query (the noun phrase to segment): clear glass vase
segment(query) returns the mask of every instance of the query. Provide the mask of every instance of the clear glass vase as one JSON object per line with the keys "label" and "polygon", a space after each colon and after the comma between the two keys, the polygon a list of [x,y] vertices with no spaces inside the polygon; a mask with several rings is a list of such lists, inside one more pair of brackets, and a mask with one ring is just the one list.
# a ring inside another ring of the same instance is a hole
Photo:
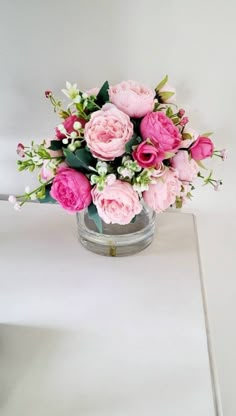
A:
{"label": "clear glass vase", "polygon": [[144,205],[142,212],[136,216],[135,221],[127,225],[111,224],[107,224],[102,221],[102,233],[98,232],[97,226],[93,220],[89,218],[87,209],[81,212],[77,213],[78,236],[79,240],[84,247],[93,252],[100,255],[116,257],[117,256],[128,256],[137,253],[141,251],[151,244],[154,235],[155,223],[155,213]]}

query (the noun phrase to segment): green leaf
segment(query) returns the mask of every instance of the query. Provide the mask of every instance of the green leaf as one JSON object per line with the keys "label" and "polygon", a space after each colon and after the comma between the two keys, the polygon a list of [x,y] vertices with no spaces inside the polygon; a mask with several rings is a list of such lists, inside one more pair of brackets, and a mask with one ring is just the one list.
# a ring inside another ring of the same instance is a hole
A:
{"label": "green leaf", "polygon": [[214,132],[207,132],[202,134],[199,136],[207,137],[212,136],[210,135],[214,134]]}
{"label": "green leaf", "polygon": [[198,161],[195,161],[199,167],[200,167],[205,170],[208,170],[203,164],[200,160],[196,160]]}
{"label": "green leaf", "polygon": [[131,223],[135,223],[135,222],[137,218],[136,214],[131,221]]}
{"label": "green leaf", "polygon": [[175,154],[176,153],[170,152],[166,152],[165,154],[165,158],[163,159],[168,159],[172,158]]}
{"label": "green leaf", "polygon": [[135,146],[141,143],[142,142],[142,138],[141,137],[136,135],[137,134],[134,134],[131,139],[128,143],[126,143],[125,149],[127,153],[132,153],[133,149],[133,146]]}
{"label": "green leaf", "polygon": [[192,139],[192,135],[188,133],[183,133],[182,136],[183,140],[185,140]]}
{"label": "green leaf", "polygon": [[91,165],[91,167],[96,164],[96,160],[91,154],[91,153],[84,148],[82,149],[78,149],[75,153],[75,154],[67,148],[66,147],[63,151],[66,158],[66,163],[71,167],[79,170],[83,172],[89,172],[94,170],[90,168]]}
{"label": "green leaf", "polygon": [[51,197],[50,193],[51,185],[50,187],[46,187],[45,190],[45,196],[44,198],[40,198],[38,199],[40,203],[44,203],[55,204],[57,203],[57,201]]}
{"label": "green leaf", "polygon": [[50,143],[50,147],[47,148],[50,150],[57,151],[62,149],[63,145],[62,141],[60,140],[52,140]]}
{"label": "green leaf", "polygon": [[169,92],[165,91],[163,92],[159,92],[158,95],[160,99],[161,97],[161,100],[165,102],[166,101],[170,98],[176,93],[172,92]]}
{"label": "green leaf", "polygon": [[168,107],[166,113],[167,117],[171,118],[172,114],[173,116],[173,111],[171,107]]}
{"label": "green leaf", "polygon": [[99,233],[102,233],[102,221],[99,215],[96,207],[93,203],[91,203],[88,208],[88,214],[89,218],[93,220],[96,225],[97,229],[98,229]]}
{"label": "green leaf", "polygon": [[168,75],[167,74],[157,86],[155,89],[157,91],[158,91],[167,83],[168,79]]}
{"label": "green leaf", "polygon": [[108,81],[105,81],[105,82],[102,86],[96,98],[96,102],[99,106],[103,106],[106,102],[109,102],[109,95],[108,91],[109,89],[109,85]]}

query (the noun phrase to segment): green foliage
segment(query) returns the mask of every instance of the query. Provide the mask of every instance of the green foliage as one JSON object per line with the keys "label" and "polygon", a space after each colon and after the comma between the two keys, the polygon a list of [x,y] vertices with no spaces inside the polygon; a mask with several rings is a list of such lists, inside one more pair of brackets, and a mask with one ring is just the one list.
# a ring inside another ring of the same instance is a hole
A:
{"label": "green foliage", "polygon": [[83,149],[79,149],[74,153],[67,148],[64,148],[63,151],[66,158],[66,163],[71,167],[79,170],[83,172],[90,172],[94,170],[90,168],[96,165],[96,159],[92,156],[90,152],[84,148]]}
{"label": "green foliage", "polygon": [[168,107],[166,113],[167,117],[171,118],[173,115],[174,114],[172,108],[170,107]]}
{"label": "green foliage", "polygon": [[91,203],[88,208],[88,215],[91,220],[93,220],[96,225],[97,229],[99,233],[102,233],[102,221],[99,215],[98,214],[96,206],[92,203]]}
{"label": "green foliage", "polygon": [[38,194],[38,199],[40,203],[46,203],[55,204],[58,202],[52,198],[50,194],[50,192],[51,186],[49,186],[45,187],[45,189],[44,195],[45,196],[41,197],[40,198]]}
{"label": "green foliage", "polygon": [[134,134],[131,139],[128,143],[126,143],[125,149],[127,153],[132,153],[133,149],[133,146],[135,146],[141,143],[142,142],[142,138],[141,137],[136,135],[137,134]]}
{"label": "green foliage", "polygon": [[155,89],[157,91],[158,91],[167,83],[168,79],[168,75],[167,74],[157,86]]}
{"label": "green foliage", "polygon": [[48,147],[49,150],[56,151],[61,150],[63,146],[63,144],[61,140],[52,140],[50,143],[50,147]]}
{"label": "green foliage", "polygon": [[109,85],[108,81],[105,81],[105,82],[102,86],[99,92],[98,93],[96,100],[96,103],[101,107],[107,102],[109,102],[109,95],[108,91],[109,89]]}
{"label": "green foliage", "polygon": [[167,101],[170,98],[175,94],[174,92],[170,92],[164,91],[165,92],[160,92],[159,91],[158,96],[163,102]]}

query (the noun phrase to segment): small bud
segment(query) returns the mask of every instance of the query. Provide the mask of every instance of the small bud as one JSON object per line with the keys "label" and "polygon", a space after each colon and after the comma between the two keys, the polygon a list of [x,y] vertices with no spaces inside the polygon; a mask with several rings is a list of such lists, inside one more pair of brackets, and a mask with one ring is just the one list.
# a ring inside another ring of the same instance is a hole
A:
{"label": "small bud", "polygon": [[14,206],[14,208],[16,211],[20,211],[21,207],[17,202]]}
{"label": "small bud", "polygon": [[83,93],[82,96],[83,99],[87,99],[88,98],[88,94],[87,93]]}
{"label": "small bud", "polygon": [[178,114],[177,113],[178,117],[182,118],[184,116],[185,112],[185,110],[183,109],[179,109]]}
{"label": "small bud", "polygon": [[185,126],[189,121],[188,117],[184,117],[180,122],[179,124],[182,126]]}
{"label": "small bud", "polygon": [[20,142],[17,146],[16,153],[21,157],[25,157],[25,153],[24,150],[25,148],[23,144],[21,143]]}
{"label": "small bud", "polygon": [[72,133],[71,131],[70,137],[73,139],[77,138],[77,133],[73,131]]}
{"label": "small bud", "polygon": [[16,204],[17,199],[16,198],[14,195],[10,195],[8,198],[9,203],[14,204],[12,205]]}
{"label": "small bud", "polygon": [[31,194],[30,198],[32,201],[37,199],[36,193],[32,193],[34,194]]}
{"label": "small bud", "polygon": [[62,141],[63,144],[68,144],[68,142],[69,142],[67,138],[64,138]]}
{"label": "small bud", "polygon": [[72,151],[73,153],[76,149],[76,146],[73,144],[69,144],[68,147],[68,149]]}
{"label": "small bud", "polygon": [[45,97],[48,98],[51,96],[52,96],[52,92],[50,90],[46,90],[45,93]]}
{"label": "small bud", "polygon": [[30,193],[30,189],[29,186],[26,186],[25,189],[25,193],[29,194]]}
{"label": "small bud", "polygon": [[81,142],[77,140],[77,141],[74,142],[74,145],[77,147],[75,148],[80,148],[81,146]]}
{"label": "small bud", "polygon": [[62,133],[66,134],[67,132],[63,124],[59,124],[57,127],[58,130]]}
{"label": "small bud", "polygon": [[74,122],[73,126],[74,130],[78,130],[77,131],[82,128],[82,124],[80,122],[76,121],[77,122]]}
{"label": "small bud", "polygon": [[222,149],[220,152],[222,160],[225,161],[226,160],[228,155],[227,154],[227,150],[226,149]]}

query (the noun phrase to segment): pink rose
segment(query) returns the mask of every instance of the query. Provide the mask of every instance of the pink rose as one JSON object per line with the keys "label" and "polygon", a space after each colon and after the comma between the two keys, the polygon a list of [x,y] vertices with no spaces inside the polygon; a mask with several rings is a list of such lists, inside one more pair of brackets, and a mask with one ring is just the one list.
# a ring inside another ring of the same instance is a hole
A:
{"label": "pink rose", "polygon": [[[76,115],[72,115],[67,118],[66,118],[62,124],[64,127],[67,133],[70,134],[73,132],[77,132],[74,128],[74,123],[76,122],[80,122],[83,128],[86,122],[86,121],[80,118],[79,119]],[[66,137],[66,136],[64,133],[60,132],[58,128],[56,128],[56,137],[61,140],[62,139]]]}
{"label": "pink rose", "polygon": [[133,134],[133,125],[128,116],[113,105],[108,103],[103,106],[101,110],[92,113],[90,121],[85,126],[85,132],[84,132],[86,141],[89,148],[94,157],[106,161],[113,160],[125,153],[125,145],[131,138]]}
{"label": "pink rose", "polygon": [[197,163],[192,159],[189,159],[189,155],[187,151],[183,150],[180,150],[171,160],[171,166],[177,170],[179,179],[182,181],[191,182],[195,179],[199,170]]}
{"label": "pink rose", "polygon": [[139,118],[145,116],[148,112],[152,111],[154,107],[154,103],[155,91],[149,88],[134,81],[125,81],[121,83],[114,86],[110,87],[109,91],[110,101],[118,107],[118,108],[131,117]]}
{"label": "pink rose", "polygon": [[151,144],[149,144],[149,143],[145,141],[140,144],[137,147],[134,151],[132,155],[133,155],[134,160],[136,160],[140,166],[144,168],[156,167],[161,164],[160,163],[165,157],[165,153],[162,149],[155,147]]}
{"label": "pink rose", "polygon": [[211,157],[214,151],[214,146],[212,141],[207,137],[199,136],[198,138],[192,146],[191,145],[190,151],[191,155],[194,160],[202,160],[206,158]]}
{"label": "pink rose", "polygon": [[74,213],[82,210],[89,206],[92,200],[91,193],[91,186],[89,181],[86,176],[79,172],[75,170],[68,167],[62,167],[58,169],[51,188],[50,194],[54,199],[58,201],[63,208],[71,213]]}
{"label": "pink rose", "polygon": [[92,195],[93,201],[97,208],[99,215],[105,223],[109,224],[109,223],[122,225],[129,224],[134,217],[142,211],[142,206],[139,200],[138,195],[133,189],[129,183],[117,180],[111,185],[107,185],[102,192],[98,191],[97,187],[92,188]]}
{"label": "pink rose", "polygon": [[148,138],[156,145],[162,148],[166,152],[176,152],[180,145],[181,141],[181,135],[178,129],[168,117],[161,111],[151,112],[146,115],[142,120],[140,126],[140,131],[143,139],[145,140]]}
{"label": "pink rose", "polygon": [[170,169],[168,169],[160,179],[157,179],[155,184],[149,185],[149,189],[143,193],[143,198],[146,204],[151,208],[158,213],[164,211],[173,204],[175,203],[176,198],[179,194],[181,189],[181,183],[179,180],[176,172]]}

